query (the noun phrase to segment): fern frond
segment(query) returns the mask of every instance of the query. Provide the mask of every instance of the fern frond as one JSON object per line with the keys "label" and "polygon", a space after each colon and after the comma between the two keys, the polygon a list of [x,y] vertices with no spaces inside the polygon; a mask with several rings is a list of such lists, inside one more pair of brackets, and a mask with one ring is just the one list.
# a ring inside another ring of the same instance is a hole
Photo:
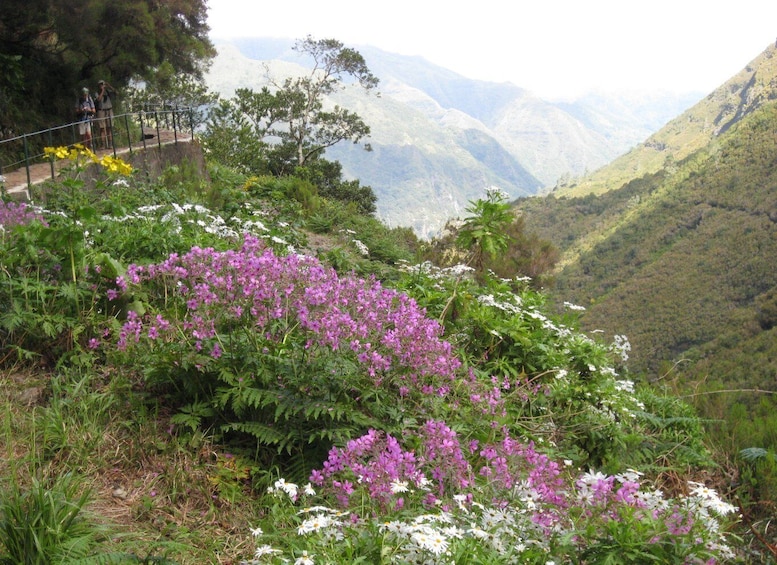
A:
{"label": "fern frond", "polygon": [[289,433],[284,433],[284,431],[256,421],[250,422],[235,422],[223,425],[222,431],[234,431],[246,433],[256,438],[259,443],[268,446],[278,446],[280,451],[289,444],[293,436]]}
{"label": "fern frond", "polygon": [[179,412],[171,417],[171,423],[189,427],[193,432],[200,426],[203,418],[212,418],[215,412],[210,405],[204,402],[196,402],[181,408]]}
{"label": "fern frond", "polygon": [[311,444],[321,440],[325,440],[330,443],[335,444],[341,444],[364,432],[363,428],[352,426],[347,427],[331,428],[325,428],[314,431],[309,434],[307,442]]}
{"label": "fern frond", "polygon": [[770,453],[769,451],[763,448],[755,447],[751,447],[740,450],[739,454],[745,461],[750,462],[754,462],[765,459],[769,457]]}
{"label": "fern frond", "polygon": [[107,553],[84,558],[72,560],[68,560],[68,565],[122,565],[142,563],[141,559],[134,555],[125,553]]}

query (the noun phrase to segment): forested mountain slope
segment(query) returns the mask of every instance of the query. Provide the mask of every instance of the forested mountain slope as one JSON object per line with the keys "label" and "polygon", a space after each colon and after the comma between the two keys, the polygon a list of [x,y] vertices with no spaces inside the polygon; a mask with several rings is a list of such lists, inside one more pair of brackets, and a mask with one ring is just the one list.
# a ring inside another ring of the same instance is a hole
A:
{"label": "forested mountain slope", "polygon": [[[705,358],[703,367],[720,379],[720,368],[729,364],[729,378],[766,387],[769,374],[773,382],[777,345],[774,334],[777,279],[777,102],[767,101],[755,109],[741,112],[747,115],[732,127],[720,132],[712,143],[654,174],[648,175],[599,196],[532,198],[518,203],[528,226],[561,246],[566,254],[557,277],[557,294],[587,307],[582,321],[586,327],[613,333],[627,333],[633,346],[631,368],[655,370],[684,357]],[[751,361],[756,349],[763,357],[759,378],[731,368],[732,356],[748,351]]]}

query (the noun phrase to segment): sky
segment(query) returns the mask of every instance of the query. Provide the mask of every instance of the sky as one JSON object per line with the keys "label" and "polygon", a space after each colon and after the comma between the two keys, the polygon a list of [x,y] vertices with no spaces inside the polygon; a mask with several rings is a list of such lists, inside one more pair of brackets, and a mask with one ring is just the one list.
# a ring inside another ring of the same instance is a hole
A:
{"label": "sky", "polygon": [[777,0],[740,0],[722,3],[704,0],[471,0],[467,2],[428,0],[294,0],[288,2],[253,0],[207,0],[211,38],[252,37],[335,39],[352,48],[368,45],[393,53],[418,56],[471,79],[513,83],[547,99],[571,98],[590,90],[611,91],[636,90],[709,93],[735,75],[777,39]]}

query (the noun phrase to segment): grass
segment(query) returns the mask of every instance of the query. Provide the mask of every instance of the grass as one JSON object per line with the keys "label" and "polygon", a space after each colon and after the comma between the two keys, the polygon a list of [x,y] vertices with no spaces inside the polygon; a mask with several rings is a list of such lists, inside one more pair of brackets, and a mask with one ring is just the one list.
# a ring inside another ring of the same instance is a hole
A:
{"label": "grass", "polygon": [[[128,378],[118,375],[79,374],[3,371],[0,375],[2,395],[4,457],[0,463],[0,476],[11,478],[16,499],[27,491],[51,522],[58,522],[68,508],[83,508],[85,524],[90,524],[89,532],[104,532],[110,542],[100,544],[100,548],[133,555],[140,559],[174,555],[176,564],[235,563],[252,552],[247,529],[260,510],[249,494],[251,479],[236,479],[223,471],[226,454],[201,432],[179,436],[171,433],[167,416],[131,399]],[[17,540],[19,547],[33,547],[35,542],[30,539]],[[12,510],[25,510],[24,505],[8,503]],[[54,546],[62,545],[53,538],[42,542]],[[45,492],[55,492],[55,498],[47,501]],[[74,506],[62,502],[72,498]]]}

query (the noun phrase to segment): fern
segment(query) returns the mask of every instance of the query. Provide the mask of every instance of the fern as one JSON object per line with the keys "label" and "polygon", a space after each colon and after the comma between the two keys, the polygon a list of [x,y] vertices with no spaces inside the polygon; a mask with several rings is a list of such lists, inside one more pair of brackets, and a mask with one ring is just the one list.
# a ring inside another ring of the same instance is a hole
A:
{"label": "fern", "polygon": [[214,397],[214,403],[222,410],[229,409],[237,413],[241,413],[247,408],[261,409],[274,403],[277,399],[278,393],[270,390],[251,387],[242,388],[226,387],[222,387],[216,393]]}
{"label": "fern", "polygon": [[345,427],[333,428],[329,427],[316,430],[309,434],[308,439],[308,443],[311,444],[322,440],[330,444],[341,444],[350,439],[362,433],[362,430],[361,430],[352,426],[350,427]]}
{"label": "fern", "polygon": [[751,463],[763,460],[770,459],[774,461],[775,457],[774,453],[762,448],[756,447],[743,448],[739,453],[742,458],[746,461]]}
{"label": "fern", "polygon": [[189,405],[182,407],[179,412],[171,417],[171,423],[188,427],[194,432],[200,426],[204,418],[210,418],[214,416],[215,412],[209,404],[204,402],[196,402]]}
{"label": "fern", "polygon": [[223,425],[221,429],[224,431],[234,431],[246,433],[251,435],[261,444],[267,446],[279,446],[279,452],[290,443],[289,433],[284,433],[283,428],[277,428],[255,421],[250,422],[235,422]]}

